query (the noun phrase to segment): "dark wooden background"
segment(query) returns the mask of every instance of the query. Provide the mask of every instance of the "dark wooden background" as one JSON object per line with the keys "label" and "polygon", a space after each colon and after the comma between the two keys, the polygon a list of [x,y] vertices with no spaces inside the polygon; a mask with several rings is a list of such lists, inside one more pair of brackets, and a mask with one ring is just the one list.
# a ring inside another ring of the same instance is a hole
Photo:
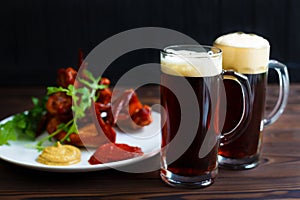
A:
{"label": "dark wooden background", "polygon": [[[300,28],[299,24],[300,18],[300,0],[187,0],[49,0],[7,0],[1,1],[0,24],[0,82],[0,86],[15,85],[46,85],[54,83],[57,68],[77,65],[77,51],[80,47],[87,53],[104,40],[120,32],[137,27],[151,26],[168,28],[176,30],[188,35],[202,44],[211,44],[215,38],[222,34],[235,31],[253,32],[263,36],[269,40],[272,46],[271,57],[283,62],[288,65],[292,82],[300,81],[300,56],[298,48],[300,44]],[[116,66],[109,76],[114,82],[119,75],[134,66],[149,62],[159,62],[158,50],[140,50],[124,56],[112,63]]]}

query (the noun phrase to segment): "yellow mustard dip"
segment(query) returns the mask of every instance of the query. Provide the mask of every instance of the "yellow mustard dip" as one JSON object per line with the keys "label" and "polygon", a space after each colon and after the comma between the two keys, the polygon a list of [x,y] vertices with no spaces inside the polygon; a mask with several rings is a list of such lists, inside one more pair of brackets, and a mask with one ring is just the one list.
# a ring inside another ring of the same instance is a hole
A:
{"label": "yellow mustard dip", "polygon": [[81,151],[77,147],[70,145],[62,145],[58,142],[53,146],[46,147],[41,154],[37,157],[37,162],[48,165],[61,166],[76,164],[76,163],[80,162],[81,158]]}

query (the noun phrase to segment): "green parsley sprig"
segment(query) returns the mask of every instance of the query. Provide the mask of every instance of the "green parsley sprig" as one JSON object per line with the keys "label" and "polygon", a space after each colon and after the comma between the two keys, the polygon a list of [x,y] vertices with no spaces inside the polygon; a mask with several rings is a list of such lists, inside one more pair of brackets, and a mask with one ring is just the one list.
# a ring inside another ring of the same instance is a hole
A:
{"label": "green parsley sprig", "polygon": [[9,144],[9,141],[16,140],[23,138],[34,140],[36,136],[36,132],[41,119],[47,112],[46,107],[46,103],[49,95],[58,92],[64,92],[72,98],[72,103],[73,119],[66,123],[62,123],[58,125],[57,130],[51,134],[39,140],[36,146],[38,150],[43,150],[43,143],[48,140],[50,141],[56,135],[62,131],[65,131],[67,134],[61,141],[69,140],[69,136],[73,133],[78,133],[78,129],[76,123],[78,119],[85,117],[85,113],[87,109],[91,107],[92,103],[96,101],[98,97],[96,95],[96,90],[107,88],[107,85],[99,84],[101,77],[95,78],[91,72],[85,70],[82,72],[86,75],[87,79],[78,78],[79,82],[82,83],[83,87],[77,88],[73,85],[69,85],[68,88],[56,87],[48,87],[46,96],[40,99],[36,98],[32,98],[33,108],[25,112],[14,115],[12,118],[4,123],[0,124],[0,145]]}
{"label": "green parsley sprig", "polygon": [[95,78],[91,72],[85,70],[82,72],[86,75],[87,79],[78,78],[79,82],[83,84],[83,87],[77,88],[73,85],[69,85],[68,88],[56,87],[48,87],[47,90],[48,90],[47,95],[50,95],[57,92],[64,92],[72,98],[72,103],[73,119],[66,123],[59,124],[56,131],[38,141],[37,146],[38,149],[42,149],[42,145],[45,141],[50,140],[56,135],[62,131],[64,131],[67,133],[64,138],[61,139],[60,142],[64,142],[65,140],[69,141],[69,136],[73,133],[78,133],[78,130],[76,122],[81,118],[85,117],[85,113],[87,109],[91,107],[92,103],[93,102],[97,101],[96,91],[100,89],[104,89],[108,87],[107,85],[99,84],[101,77]]}
{"label": "green parsley sprig", "polygon": [[14,115],[11,120],[8,120],[7,122],[0,124],[0,145],[7,144],[12,140],[12,141],[23,138],[26,139],[34,140],[35,138],[37,129],[42,116],[46,114],[46,110],[45,106],[47,99],[46,95],[45,97],[44,97],[40,99],[36,98],[32,98],[33,106],[33,108],[28,111]]}

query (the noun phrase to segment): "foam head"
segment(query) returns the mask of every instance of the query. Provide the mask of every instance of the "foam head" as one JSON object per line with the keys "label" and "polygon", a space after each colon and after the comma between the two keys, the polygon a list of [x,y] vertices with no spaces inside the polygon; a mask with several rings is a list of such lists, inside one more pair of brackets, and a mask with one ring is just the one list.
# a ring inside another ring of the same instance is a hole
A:
{"label": "foam head", "polygon": [[167,47],[161,54],[161,69],[163,73],[176,76],[195,77],[201,77],[214,76],[220,74],[222,71],[222,53],[220,49],[212,47],[205,46],[183,45],[183,46],[180,45],[176,46]]}
{"label": "foam head", "polygon": [[270,47],[269,42],[264,38],[254,34],[248,34],[240,32],[235,33],[231,33],[226,35],[221,36],[215,40],[214,45],[219,48],[223,50],[223,69],[232,69],[238,72],[246,74],[254,74],[263,73],[268,70],[268,66]]}

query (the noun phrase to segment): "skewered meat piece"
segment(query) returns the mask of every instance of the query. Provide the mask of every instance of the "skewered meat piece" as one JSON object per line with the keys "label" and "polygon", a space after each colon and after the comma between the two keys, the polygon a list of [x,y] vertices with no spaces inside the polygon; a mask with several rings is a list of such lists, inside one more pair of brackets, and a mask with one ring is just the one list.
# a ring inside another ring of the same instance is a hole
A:
{"label": "skewered meat piece", "polygon": [[49,96],[48,100],[46,104],[46,108],[48,112],[52,115],[62,115],[69,114],[73,111],[71,110],[72,102],[72,98],[64,93],[65,92],[58,92]]}
{"label": "skewered meat piece", "polygon": [[135,92],[131,89],[127,90],[126,90],[113,101],[111,105],[111,109],[108,112],[108,122],[113,125],[117,123],[120,125],[130,127],[135,129],[138,128],[148,125],[152,122],[151,109],[150,107],[146,105],[142,105]]}
{"label": "skewered meat piece", "polygon": [[66,69],[62,68],[60,68],[57,73],[57,84],[62,87],[65,88],[67,88],[69,84],[74,85],[76,79],[77,73],[77,71],[70,67]]}
{"label": "skewered meat piece", "polygon": [[97,103],[98,102],[106,105],[110,104],[111,100],[112,94],[111,90],[108,88],[104,88],[106,89],[98,90],[96,93],[96,94],[98,97]]}
{"label": "skewered meat piece", "polygon": [[146,105],[143,106],[143,107],[137,110],[137,112],[133,113],[131,116],[132,120],[136,123],[135,124],[141,127],[149,125],[152,121],[151,112],[151,107],[150,107]]}
{"label": "skewered meat piece", "polygon": [[[97,102],[94,102],[94,106],[89,109],[94,109],[96,116],[87,113],[88,117],[80,119],[87,125],[77,132],[79,133],[72,133],[69,138],[68,143],[78,146],[97,147],[102,144],[112,142],[114,143],[116,139],[116,133],[113,127],[118,122],[119,123],[135,129],[148,125],[152,122],[151,111],[150,107],[141,103],[133,89],[126,90],[123,92],[112,102],[112,91],[108,88],[97,90],[96,94],[98,98]],[[48,113],[47,125],[46,128],[49,134],[50,134],[57,130],[58,126],[62,123],[66,123],[72,119],[72,98],[64,93],[62,92],[57,92],[49,96],[46,106]],[[66,88],[71,84],[75,84],[77,71],[70,67],[66,69],[60,69],[58,72],[57,82],[59,86]],[[63,130],[54,137],[59,140],[63,139],[68,134],[64,131]],[[110,85],[110,80],[106,78],[102,78],[99,82],[99,84]],[[94,124],[94,129],[92,130],[87,124]],[[105,115],[101,114],[105,113]]]}
{"label": "skewered meat piece", "polygon": [[[104,122],[100,120],[99,124],[101,128],[100,130],[96,129],[96,127],[91,122],[90,124],[85,126],[80,129],[78,134],[76,133],[71,133],[68,140],[67,140],[63,143],[73,144],[71,145],[86,147],[97,147],[103,144],[108,143],[114,143],[116,139],[116,134],[114,130],[109,124],[105,124]],[[68,120],[56,116],[56,117],[51,118],[48,123],[46,129],[49,134],[53,133],[57,130],[58,126],[62,123],[66,123]],[[58,140],[62,140],[67,135],[66,131],[62,130],[57,134],[53,137]]]}

